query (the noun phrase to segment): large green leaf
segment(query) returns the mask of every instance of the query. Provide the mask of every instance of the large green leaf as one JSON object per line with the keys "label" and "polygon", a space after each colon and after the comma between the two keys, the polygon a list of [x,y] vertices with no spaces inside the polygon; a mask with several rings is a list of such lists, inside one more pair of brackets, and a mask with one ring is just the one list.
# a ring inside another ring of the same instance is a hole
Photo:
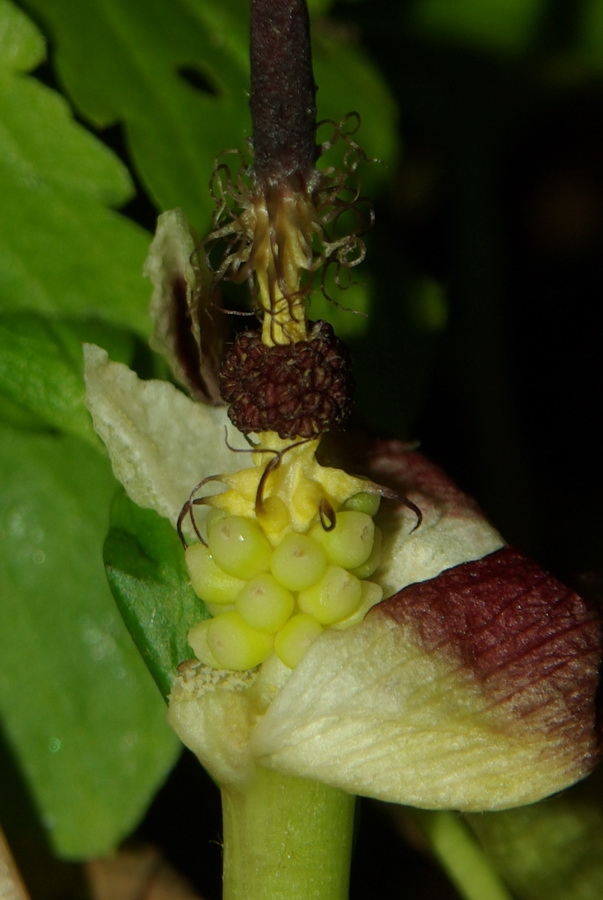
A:
{"label": "large green leaf", "polygon": [[0,418],[25,427],[45,429],[49,426],[83,438],[101,448],[93,429],[85,401],[82,346],[83,341],[100,343],[109,350],[115,360],[127,362],[131,360],[134,342],[131,335],[95,322],[75,321],[44,317],[34,312],[0,314]]}
{"label": "large green leaf", "polygon": [[579,61],[600,68],[603,63],[603,7],[599,0],[584,0],[574,3],[559,3],[555,0],[491,0],[487,4],[477,0],[418,0],[410,5],[409,20],[413,29],[421,36],[506,57],[530,54],[558,55],[563,58],[574,57],[573,70],[551,69],[556,79],[567,79],[567,84],[573,83],[584,72],[574,64]]}
{"label": "large green leaf", "polygon": [[594,64],[600,68],[603,63],[603,8],[599,0],[587,0],[582,7],[582,13],[578,36],[578,43],[582,56],[589,62]]}
{"label": "large green leaf", "polygon": [[178,744],[164,721],[165,707],[115,608],[106,580],[100,550],[107,527],[109,499],[115,486],[107,461],[78,438],[20,432],[5,426],[0,437],[0,681],[0,711],[7,734],[53,842],[60,853],[73,858],[108,853],[132,828],[175,759]]}
{"label": "large green leaf", "polygon": [[27,71],[36,66],[45,55],[45,40],[31,21],[9,0],[0,0],[0,21],[3,25],[0,29],[0,66],[17,71]]}
{"label": "large green leaf", "polygon": [[503,812],[466,816],[468,823],[479,839],[494,868],[503,876],[520,900],[598,900],[603,894],[603,861],[601,855],[603,840],[603,807],[602,803],[603,773],[600,768],[588,779],[557,796],[536,804]]}
{"label": "large green leaf", "polygon": [[[163,209],[180,206],[200,232],[206,229],[211,206],[208,184],[215,157],[227,148],[242,148],[250,130],[248,103],[249,78],[248,47],[249,0],[172,0],[91,0],[81,5],[67,0],[25,0],[47,25],[56,43],[56,66],[68,93],[79,110],[98,127],[122,121],[135,165],[147,190]],[[316,74],[320,89],[318,96],[319,116],[337,120],[354,108],[359,110],[363,119],[362,140],[369,155],[391,163],[396,151],[394,104],[375,68],[366,61],[358,50],[317,30],[314,42]]]}
{"label": "large green leaf", "polygon": [[74,121],[64,98],[21,71],[43,61],[43,42],[31,23],[7,1],[3,0],[0,6],[0,194],[3,203],[0,224],[0,309],[33,309],[54,314],[97,316],[147,333],[148,288],[140,276],[148,242],[146,233],[110,208],[124,204],[134,192],[127,170],[100,142]]}
{"label": "large green leaf", "polygon": [[113,503],[110,532],[105,543],[104,557],[110,584],[123,617],[146,663],[164,695],[168,695],[178,664],[192,657],[192,651],[185,640],[190,627],[209,616],[203,604],[196,596],[189,583],[182,547],[173,526],[152,510],[142,509],[129,500],[125,494],[120,494]]}
{"label": "large green leaf", "polygon": [[475,46],[499,53],[519,53],[528,51],[535,35],[538,23],[546,5],[546,0],[493,0],[487,3],[476,0],[421,0],[412,4],[411,20],[417,29],[433,38],[450,40],[471,46]]}

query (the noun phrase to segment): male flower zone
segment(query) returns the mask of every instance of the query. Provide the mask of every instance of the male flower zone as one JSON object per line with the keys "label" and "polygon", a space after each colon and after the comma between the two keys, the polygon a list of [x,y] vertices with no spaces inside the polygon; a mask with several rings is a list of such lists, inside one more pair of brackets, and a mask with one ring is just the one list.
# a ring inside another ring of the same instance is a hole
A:
{"label": "male flower zone", "polygon": [[[218,203],[213,230],[200,250],[181,211],[162,214],[146,268],[155,286],[156,345],[167,355],[177,377],[208,404],[187,398],[170,383],[143,380],[95,346],[85,349],[89,408],[116,472],[133,501],[168,518],[182,535],[192,585],[200,598],[199,622],[187,634],[193,658],[174,678],[169,711],[171,725],[221,785],[244,786],[259,767],[341,788],[345,792],[428,808],[494,810],[534,802],[579,780],[591,771],[600,753],[595,710],[603,635],[599,618],[591,606],[504,542],[474,504],[422,455],[396,441],[364,441],[341,432],[351,408],[352,383],[348,353],[325,322],[309,322],[305,305],[320,267],[356,265],[365,253],[358,231],[342,236],[335,226],[357,201],[348,184],[360,154],[343,121],[334,136],[348,142],[347,173],[317,168],[317,159],[328,147],[315,145],[315,97],[304,3],[256,1],[252,17],[252,81],[253,159],[233,178],[221,164],[214,182]],[[221,278],[250,284],[258,324],[225,343],[216,336],[216,287]],[[187,319],[197,342],[198,362],[193,366],[181,325]],[[214,265],[212,255],[221,243],[223,260]],[[217,356],[221,367],[217,383],[212,374]]]}

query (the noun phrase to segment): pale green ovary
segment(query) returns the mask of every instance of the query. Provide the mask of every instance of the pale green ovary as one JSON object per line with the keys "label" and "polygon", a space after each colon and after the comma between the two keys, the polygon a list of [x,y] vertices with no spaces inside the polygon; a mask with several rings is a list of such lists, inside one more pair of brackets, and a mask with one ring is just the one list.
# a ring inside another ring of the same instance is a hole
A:
{"label": "pale green ovary", "polygon": [[326,530],[316,516],[309,533],[287,532],[274,548],[256,518],[229,514],[212,522],[209,528],[208,545],[194,544],[185,551],[192,587],[217,615],[195,626],[189,633],[189,642],[199,660],[207,665],[227,669],[243,670],[258,665],[274,653],[290,668],[297,665],[312,642],[326,627],[345,628],[363,618],[369,608],[382,599],[382,591],[378,585],[363,579],[364,573],[372,575],[378,565],[380,535],[366,509],[375,509],[379,505],[368,495],[368,501],[353,502],[336,514],[335,526]]}

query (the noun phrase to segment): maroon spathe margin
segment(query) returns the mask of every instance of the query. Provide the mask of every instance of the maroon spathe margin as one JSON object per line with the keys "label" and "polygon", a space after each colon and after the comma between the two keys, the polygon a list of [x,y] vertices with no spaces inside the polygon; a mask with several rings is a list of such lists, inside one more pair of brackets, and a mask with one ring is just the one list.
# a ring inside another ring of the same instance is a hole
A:
{"label": "maroon spathe margin", "polygon": [[603,645],[602,621],[595,608],[516,550],[505,547],[479,560],[459,565],[426,582],[410,585],[375,608],[369,615],[384,615],[415,631],[427,651],[440,653],[455,670],[473,674],[489,707],[504,725],[530,734],[543,731],[568,745],[575,767],[588,774],[601,751],[597,719],[597,701]]}

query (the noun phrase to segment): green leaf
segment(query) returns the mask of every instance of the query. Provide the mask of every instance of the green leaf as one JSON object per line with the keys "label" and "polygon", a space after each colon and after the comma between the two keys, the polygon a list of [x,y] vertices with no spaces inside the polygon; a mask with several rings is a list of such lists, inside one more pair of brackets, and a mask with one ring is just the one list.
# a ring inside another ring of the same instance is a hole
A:
{"label": "green leaf", "polygon": [[173,762],[179,747],[166,724],[164,705],[124,627],[107,586],[99,547],[107,528],[108,506],[115,484],[107,462],[84,442],[68,436],[24,434],[4,426],[0,435],[0,656],[0,713],[7,736],[25,776],[55,849],[64,856],[78,858],[109,853],[136,824]]}
{"label": "green leaf", "polygon": [[0,0],[0,21],[3,25],[0,29],[0,66],[20,71],[27,71],[35,66],[45,58],[45,43],[42,36],[22,11],[7,0]]}
{"label": "green leaf", "polygon": [[466,820],[479,839],[492,864],[505,879],[519,900],[598,900],[603,894],[603,861],[601,855],[603,840],[603,773],[600,768],[590,778],[557,796],[537,804],[502,812],[465,816]]}
{"label": "green leaf", "polygon": [[430,846],[431,851],[437,858],[464,900],[512,900],[511,896],[490,864],[488,857],[479,846],[477,841],[458,814],[450,811],[430,811],[407,808],[402,808],[401,813],[409,822],[419,826]]}
{"label": "green leaf", "polygon": [[578,37],[579,48],[584,59],[600,68],[603,63],[603,8],[598,0],[587,0],[582,7],[582,14]]}
{"label": "green leaf", "polygon": [[41,62],[43,42],[31,24],[6,0],[0,5],[0,34],[4,43],[10,42],[11,52],[0,56],[0,192],[4,212],[0,221],[0,293],[2,309],[25,309],[85,316],[95,315],[146,334],[149,330],[146,313],[149,291],[140,275],[148,243],[148,234],[110,208],[124,204],[134,193],[128,172],[106,147],[74,121],[66,100],[33,78],[14,70]]}
{"label": "green leaf", "polygon": [[157,204],[164,209],[181,206],[196,225],[206,228],[210,205],[208,186],[214,158],[224,149],[241,145],[248,127],[247,98],[248,81],[246,4],[228,1],[217,3],[153,0],[91,0],[83,5],[65,0],[29,0],[28,5],[46,23],[56,43],[56,67],[67,90],[79,110],[98,128],[123,121],[130,151],[145,186]]}
{"label": "green leaf", "polygon": [[109,582],[125,622],[143,658],[164,695],[168,696],[178,664],[192,657],[192,652],[186,640],[186,635],[192,626],[208,616],[203,604],[190,587],[182,546],[173,525],[153,511],[139,508],[123,493],[118,495],[113,505],[110,531],[105,544],[104,556]]}
{"label": "green leaf", "polygon": [[[354,137],[373,163],[361,165],[359,172],[362,183],[362,193],[371,196],[392,173],[387,170],[396,163],[400,148],[397,126],[398,112],[395,102],[378,69],[364,54],[358,44],[334,41],[327,33],[318,32],[313,35],[313,55],[315,76],[319,89],[317,94],[318,120],[327,119],[338,121],[351,112],[357,112],[360,118],[360,129]],[[319,130],[319,139],[323,139]]]}
{"label": "green leaf", "polygon": [[467,45],[473,45],[499,53],[514,54],[528,51],[545,7],[546,0],[494,0],[488,3],[477,0],[422,0],[411,5],[411,20],[418,31],[437,39],[449,39]]}
{"label": "green leaf", "polygon": [[131,335],[97,323],[76,322],[46,318],[35,313],[0,314],[0,418],[33,428],[53,427],[82,438],[100,448],[98,439],[93,431],[85,401],[82,341],[95,341],[110,349],[113,356],[121,361],[131,361],[134,343]]}

